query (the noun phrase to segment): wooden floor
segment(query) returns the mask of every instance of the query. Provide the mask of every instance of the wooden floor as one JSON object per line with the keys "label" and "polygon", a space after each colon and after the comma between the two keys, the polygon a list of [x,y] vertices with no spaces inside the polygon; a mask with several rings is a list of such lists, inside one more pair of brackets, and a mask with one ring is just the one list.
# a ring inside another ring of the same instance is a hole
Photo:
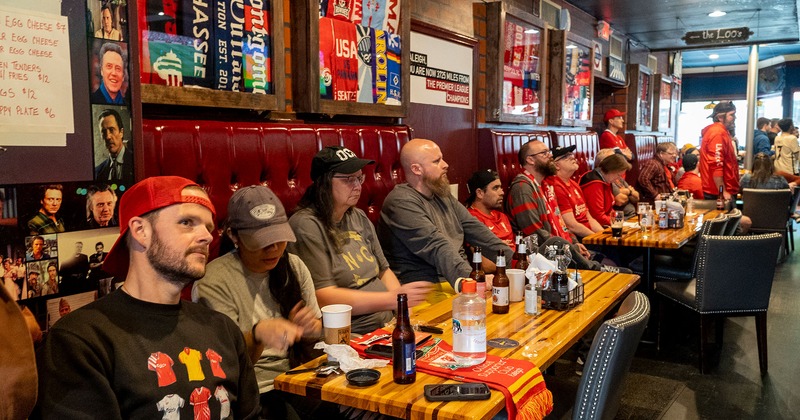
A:
{"label": "wooden floor", "polygon": [[[796,249],[778,268],[774,280],[768,317],[769,374],[761,377],[759,370],[754,318],[730,318],[725,321],[723,345],[717,357],[718,363],[707,375],[700,375],[697,366],[697,320],[687,313],[673,315],[666,326],[670,343],[663,344],[660,352],[650,345],[641,345],[631,368],[631,372],[617,419],[800,419],[800,250]],[[557,380],[553,380],[556,408],[549,418],[562,419],[571,418],[571,409],[574,399],[574,389],[580,380],[574,371],[577,365],[563,362],[555,367]],[[800,225],[795,223],[795,244],[800,246]]]}

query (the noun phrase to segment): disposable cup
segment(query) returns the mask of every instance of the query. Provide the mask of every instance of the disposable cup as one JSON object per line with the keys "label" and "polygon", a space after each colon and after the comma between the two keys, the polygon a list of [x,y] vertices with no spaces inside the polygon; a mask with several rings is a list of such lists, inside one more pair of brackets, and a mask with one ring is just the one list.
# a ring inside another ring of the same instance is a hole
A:
{"label": "disposable cup", "polygon": [[506,274],[509,279],[509,300],[512,302],[517,302],[522,301],[524,296],[525,276],[525,271],[520,269],[507,269]]}

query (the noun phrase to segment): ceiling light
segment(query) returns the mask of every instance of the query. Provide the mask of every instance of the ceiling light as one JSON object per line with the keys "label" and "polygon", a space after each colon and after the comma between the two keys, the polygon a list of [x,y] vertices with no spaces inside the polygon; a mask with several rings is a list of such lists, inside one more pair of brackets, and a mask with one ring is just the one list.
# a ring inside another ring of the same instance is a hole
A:
{"label": "ceiling light", "polygon": [[524,32],[524,33],[529,34],[536,34],[540,32],[536,29],[526,29]]}
{"label": "ceiling light", "polygon": [[577,46],[573,44],[570,44],[566,46],[566,49],[573,49],[577,48]]}
{"label": "ceiling light", "polygon": [[719,55],[717,54],[710,54],[708,59],[715,60],[719,58]]}
{"label": "ceiling light", "polygon": [[714,11],[708,14],[709,17],[721,17],[726,15],[727,13],[723,11],[717,10]]}

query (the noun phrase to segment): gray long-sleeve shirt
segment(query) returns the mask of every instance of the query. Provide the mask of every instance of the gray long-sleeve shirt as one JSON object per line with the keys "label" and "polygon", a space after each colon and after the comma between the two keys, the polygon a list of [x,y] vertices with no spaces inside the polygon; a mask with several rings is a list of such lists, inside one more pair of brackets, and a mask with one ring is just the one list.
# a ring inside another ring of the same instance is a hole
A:
{"label": "gray long-sleeve shirt", "polygon": [[481,246],[485,257],[494,260],[498,250],[503,249],[506,256],[513,255],[513,251],[496,236],[483,224],[471,215],[461,203],[451,196],[442,197],[436,196],[426,197],[408,185],[402,184],[395,187],[388,195],[382,207],[378,228],[378,235],[386,257],[391,268],[402,283],[424,280],[434,282],[445,280],[453,284],[458,277],[468,277],[471,271],[463,246],[465,241],[474,246]]}

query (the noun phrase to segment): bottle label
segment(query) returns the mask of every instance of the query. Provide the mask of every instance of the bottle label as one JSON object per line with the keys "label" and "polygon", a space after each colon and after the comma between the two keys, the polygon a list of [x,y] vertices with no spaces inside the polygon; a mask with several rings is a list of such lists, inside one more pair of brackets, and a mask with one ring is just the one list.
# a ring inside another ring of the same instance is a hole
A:
{"label": "bottle label", "polygon": [[415,349],[416,351],[415,343],[411,343],[403,344],[403,368],[404,374],[409,375],[414,374],[416,370]]}
{"label": "bottle label", "polygon": [[505,256],[497,256],[496,262],[496,266],[499,267],[505,267],[506,265],[506,263]]}
{"label": "bottle label", "polygon": [[485,319],[459,319],[453,318],[453,351],[460,353],[486,353],[486,334]]}
{"label": "bottle label", "polygon": [[509,287],[505,286],[506,287],[498,287],[494,286],[492,289],[492,301],[493,305],[502,306],[509,306]]}

